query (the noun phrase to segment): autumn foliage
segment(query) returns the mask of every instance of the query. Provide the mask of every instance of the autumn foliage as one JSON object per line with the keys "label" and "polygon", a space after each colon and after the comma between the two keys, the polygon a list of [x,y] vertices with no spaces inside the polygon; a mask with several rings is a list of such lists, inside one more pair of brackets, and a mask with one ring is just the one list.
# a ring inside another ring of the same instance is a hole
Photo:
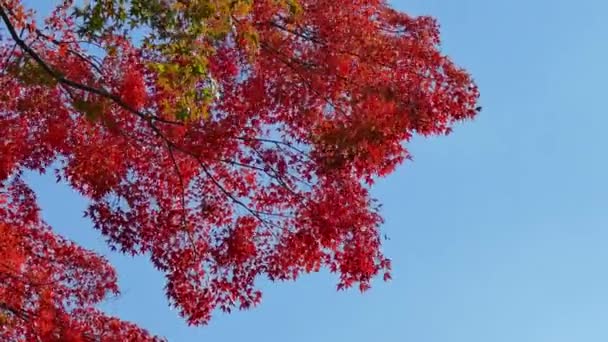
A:
{"label": "autumn foliage", "polygon": [[92,1],[89,7],[76,9],[70,1],[64,1],[41,22],[19,0],[0,0],[0,325],[0,341],[147,341],[156,339],[141,328],[100,313],[94,306],[118,291],[116,273],[105,259],[55,234],[41,218],[34,194],[22,178],[24,171],[54,172],[59,180],[80,192],[90,202],[85,214],[113,248],[122,253],[147,255],[156,268],[166,275],[166,296],[191,325],[206,324],[215,309],[249,308],[259,303],[262,295],[254,283],[260,276],[275,280],[294,280],[301,274],[327,268],[339,276],[338,288],[368,288],[376,275],[390,278],[390,261],[381,252],[378,205],[368,192],[376,179],[389,174],[409,156],[404,144],[414,135],[448,134],[454,122],[475,117],[478,93],[469,75],[440,53],[437,23],[431,17],[415,17],[393,10],[382,0]]}

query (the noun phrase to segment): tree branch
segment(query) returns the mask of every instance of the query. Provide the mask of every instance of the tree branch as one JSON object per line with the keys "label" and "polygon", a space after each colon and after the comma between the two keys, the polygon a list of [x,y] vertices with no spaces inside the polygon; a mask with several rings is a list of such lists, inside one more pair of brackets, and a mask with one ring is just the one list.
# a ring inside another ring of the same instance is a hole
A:
{"label": "tree branch", "polygon": [[161,118],[157,116],[145,114],[139,111],[126,103],[117,95],[112,93],[105,89],[97,88],[71,80],[62,75],[61,73],[54,69],[47,63],[30,47],[19,37],[6,12],[4,7],[0,5],[0,16],[5,24],[12,38],[21,49],[25,52],[47,73],[60,83],[65,85],[110,99],[124,109],[147,121],[155,121],[177,125],[182,125],[182,123]]}

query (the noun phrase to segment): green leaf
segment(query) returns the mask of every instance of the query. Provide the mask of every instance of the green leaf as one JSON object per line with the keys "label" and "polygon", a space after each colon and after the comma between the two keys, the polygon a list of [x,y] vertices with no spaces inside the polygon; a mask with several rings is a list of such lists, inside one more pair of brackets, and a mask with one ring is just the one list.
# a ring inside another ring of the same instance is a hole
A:
{"label": "green leaf", "polygon": [[198,63],[193,66],[193,73],[199,75],[203,75],[206,73],[206,69],[205,68],[202,64]]}

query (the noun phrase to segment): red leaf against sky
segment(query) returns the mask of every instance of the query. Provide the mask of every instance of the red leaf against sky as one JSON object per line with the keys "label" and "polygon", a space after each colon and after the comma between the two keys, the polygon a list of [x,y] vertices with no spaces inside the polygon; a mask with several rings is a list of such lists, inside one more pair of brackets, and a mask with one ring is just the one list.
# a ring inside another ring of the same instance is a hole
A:
{"label": "red leaf against sky", "polygon": [[[166,295],[190,324],[206,324],[214,309],[248,308],[260,302],[261,294],[254,282],[260,276],[283,281],[326,267],[339,275],[339,289],[357,285],[363,292],[378,273],[390,280],[390,261],[382,254],[379,230],[382,219],[369,191],[375,179],[390,173],[409,156],[404,144],[414,135],[448,134],[454,122],[475,117],[478,91],[468,74],[440,53],[438,27],[431,17],[415,17],[393,10],[382,0],[300,0],[301,13],[293,20],[277,0],[256,0],[249,14],[234,19],[234,31],[209,43],[207,86],[190,90],[214,89],[207,117],[177,121],[174,107],[165,105],[178,95],[161,86],[154,53],[115,32],[94,41],[104,53],[97,59],[77,38],[77,27],[69,15],[70,0],[53,12],[44,25],[35,25],[31,15],[17,0],[0,0],[3,27],[0,43],[0,231],[0,340],[86,341],[96,337],[104,341],[142,341],[154,339],[147,332],[94,310],[95,305],[118,290],[114,270],[104,259],[56,235],[40,218],[34,196],[20,175],[27,170],[46,172],[53,164],[58,177],[90,200],[86,214],[112,247],[129,254],[145,254],[166,276]],[[257,44],[242,45],[239,29],[257,33]]]}

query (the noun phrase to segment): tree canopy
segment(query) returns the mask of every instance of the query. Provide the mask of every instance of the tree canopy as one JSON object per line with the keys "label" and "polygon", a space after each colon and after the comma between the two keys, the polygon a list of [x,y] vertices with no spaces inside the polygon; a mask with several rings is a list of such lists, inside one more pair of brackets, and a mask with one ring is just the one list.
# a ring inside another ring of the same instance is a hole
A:
{"label": "tree canopy", "polygon": [[35,195],[23,178],[24,171],[51,172],[90,201],[85,214],[111,247],[121,253],[145,255],[166,278],[166,295],[190,325],[207,324],[214,310],[245,309],[259,304],[262,294],[254,282],[261,276],[274,281],[293,280],[302,274],[325,268],[339,275],[338,290],[356,285],[364,292],[377,275],[390,279],[390,261],[381,251],[379,203],[369,195],[372,184],[380,177],[388,175],[409,156],[405,143],[414,135],[448,134],[455,122],[475,117],[479,91],[469,75],[441,53],[438,26],[432,17],[415,17],[395,10],[382,0],[97,0],[79,6],[68,0],[61,1],[42,22],[20,0],[0,0],[0,257],[0,339],[10,341],[160,341],[142,328],[99,312],[94,306],[119,291],[115,272],[106,259],[57,235],[41,218]]}

